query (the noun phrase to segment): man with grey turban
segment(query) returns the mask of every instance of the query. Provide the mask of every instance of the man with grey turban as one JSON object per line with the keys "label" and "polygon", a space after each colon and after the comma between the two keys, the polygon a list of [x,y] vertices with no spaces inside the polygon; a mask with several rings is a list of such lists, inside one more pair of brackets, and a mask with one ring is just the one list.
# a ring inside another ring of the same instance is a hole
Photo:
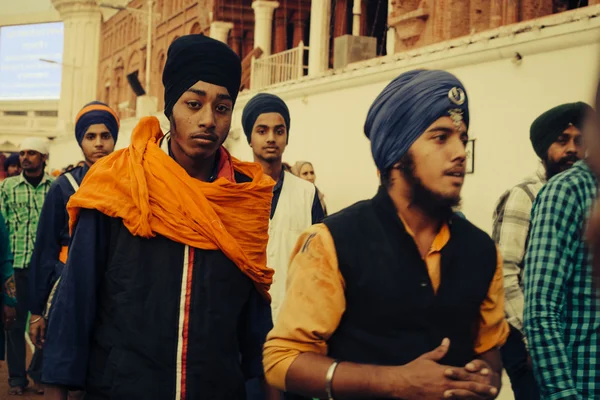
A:
{"label": "man with grey turban", "polygon": [[285,302],[263,351],[266,378],[271,385],[300,395],[323,398],[346,397],[417,399],[464,398],[493,399],[499,394],[502,366],[499,351],[509,332],[505,321],[501,263],[494,244],[488,235],[451,211],[458,204],[464,179],[469,120],[468,97],[462,84],[455,76],[443,71],[416,70],[402,74],[388,85],[372,104],[367,116],[364,133],[370,140],[373,157],[381,175],[381,187],[373,199],[357,203],[303,232],[292,256]]}
{"label": "man with grey turban", "polygon": [[511,386],[517,400],[531,400],[540,399],[539,390],[535,380],[523,333],[523,313],[524,305],[523,282],[524,258],[530,227],[530,215],[534,200],[544,184],[555,175],[568,169],[584,155],[581,130],[584,115],[590,108],[587,104],[580,102],[560,105],[549,110],[537,117],[530,127],[530,138],[533,149],[541,160],[536,172],[505,192],[497,202],[493,217],[493,236],[503,256],[503,269],[506,298],[506,314],[510,327],[510,334],[506,344],[502,349],[503,362],[511,381]]}

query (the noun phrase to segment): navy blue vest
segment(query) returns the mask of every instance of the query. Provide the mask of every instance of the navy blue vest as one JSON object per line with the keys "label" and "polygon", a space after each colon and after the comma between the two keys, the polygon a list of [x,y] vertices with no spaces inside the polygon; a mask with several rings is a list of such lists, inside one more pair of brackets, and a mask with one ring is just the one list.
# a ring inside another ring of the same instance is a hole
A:
{"label": "navy blue vest", "polygon": [[438,346],[445,336],[451,340],[449,353],[441,362],[449,365],[462,366],[473,359],[480,321],[480,307],[486,296],[497,267],[496,246],[488,235],[464,219],[454,216],[450,222],[451,238],[441,252],[441,282],[436,295],[433,290],[426,266],[413,239],[406,231],[386,190],[380,187],[379,193],[371,200],[360,202],[323,221],[332,234],[336,249],[340,270],[345,280],[347,307],[338,328],[328,343],[330,357],[340,360],[379,365],[403,365]]}
{"label": "navy blue vest", "polygon": [[[109,261],[99,280],[97,313],[91,345],[86,388],[86,400],[129,400],[148,399],[167,400],[175,398],[179,335],[181,290],[183,279],[184,245],[158,235],[149,239],[133,236],[120,219],[112,218],[110,222],[110,248]],[[194,249],[193,271],[190,290],[190,306],[187,348],[183,349],[187,357],[187,399],[246,400],[245,378],[240,361],[240,335],[251,292],[256,290],[251,280],[230,260],[220,251]],[[236,182],[244,182],[250,179],[236,173]]]}

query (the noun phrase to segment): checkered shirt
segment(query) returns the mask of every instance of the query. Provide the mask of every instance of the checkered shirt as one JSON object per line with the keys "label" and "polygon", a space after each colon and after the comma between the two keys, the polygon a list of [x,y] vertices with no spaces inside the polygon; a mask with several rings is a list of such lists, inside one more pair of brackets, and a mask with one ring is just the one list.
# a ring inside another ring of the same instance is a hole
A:
{"label": "checkered shirt", "polygon": [[523,273],[524,259],[530,225],[530,218],[533,202],[538,193],[546,181],[544,165],[540,164],[535,174],[525,179],[502,195],[496,205],[493,217],[493,230],[492,237],[497,244],[503,259],[503,270],[505,293],[505,311],[508,323],[523,334],[523,312],[524,308]]}
{"label": "checkered shirt", "polygon": [[28,268],[33,251],[39,218],[46,195],[49,190],[53,180],[46,174],[37,187],[33,187],[22,175],[8,178],[0,182],[0,208],[8,229],[14,261],[13,265],[15,269]]}
{"label": "checkered shirt", "polygon": [[564,399],[600,400],[600,302],[591,274],[591,264],[583,236],[587,216],[597,193],[597,183],[591,171],[584,161],[580,161],[567,171],[551,179],[540,191],[533,206],[532,223],[525,263],[524,283],[525,293],[524,328],[528,340],[536,378],[540,386],[542,398],[547,400]]}

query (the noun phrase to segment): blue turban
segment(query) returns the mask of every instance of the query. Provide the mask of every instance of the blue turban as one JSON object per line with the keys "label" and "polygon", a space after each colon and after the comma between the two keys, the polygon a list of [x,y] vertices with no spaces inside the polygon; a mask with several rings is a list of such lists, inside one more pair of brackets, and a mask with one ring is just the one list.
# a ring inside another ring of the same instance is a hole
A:
{"label": "blue turban", "polygon": [[85,105],[78,114],[76,118],[75,133],[76,139],[80,146],[86,132],[91,125],[98,124],[104,124],[111,134],[115,142],[117,141],[119,128],[120,124],[119,119],[115,111],[111,109],[108,105],[98,101],[94,101]]}
{"label": "blue turban", "polygon": [[242,120],[243,129],[249,144],[250,142],[253,128],[256,121],[261,114],[270,113],[278,113],[283,117],[288,134],[287,139],[289,142],[290,120],[290,115],[288,107],[282,99],[276,95],[265,93],[260,93],[251,99],[246,105],[243,111]]}
{"label": "blue turban", "polygon": [[381,93],[370,107],[364,128],[365,135],[370,139],[373,158],[379,170],[384,171],[390,168],[404,156],[412,145],[428,127],[438,119],[444,116],[450,116],[449,111],[458,109],[462,111],[463,120],[468,129],[469,121],[468,100],[464,86],[455,76],[447,72],[438,70],[414,70],[402,74],[392,81]]}

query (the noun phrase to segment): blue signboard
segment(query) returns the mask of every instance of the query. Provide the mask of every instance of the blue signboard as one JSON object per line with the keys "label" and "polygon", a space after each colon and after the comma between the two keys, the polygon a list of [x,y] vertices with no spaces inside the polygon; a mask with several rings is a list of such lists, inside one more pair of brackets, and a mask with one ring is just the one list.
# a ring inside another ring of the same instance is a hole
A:
{"label": "blue signboard", "polygon": [[34,100],[59,99],[61,86],[63,43],[64,30],[62,22],[30,25],[0,27],[0,101],[15,100]]}

